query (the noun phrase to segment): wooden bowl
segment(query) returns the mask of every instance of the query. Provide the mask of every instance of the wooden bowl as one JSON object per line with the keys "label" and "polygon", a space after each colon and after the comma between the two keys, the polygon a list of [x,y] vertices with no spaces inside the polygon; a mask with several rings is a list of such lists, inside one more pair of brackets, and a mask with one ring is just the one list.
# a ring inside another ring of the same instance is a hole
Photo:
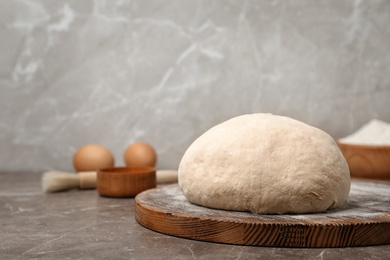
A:
{"label": "wooden bowl", "polygon": [[97,183],[96,185],[98,193],[103,196],[112,197],[135,197],[139,193],[146,190],[156,187],[156,170],[152,167],[117,167],[115,168],[111,168],[99,170],[97,173]]}
{"label": "wooden bowl", "polygon": [[349,144],[343,143],[338,141],[337,143],[341,150],[348,163],[350,169],[351,177],[359,178],[382,179],[390,179],[390,146],[361,145],[353,144]]}

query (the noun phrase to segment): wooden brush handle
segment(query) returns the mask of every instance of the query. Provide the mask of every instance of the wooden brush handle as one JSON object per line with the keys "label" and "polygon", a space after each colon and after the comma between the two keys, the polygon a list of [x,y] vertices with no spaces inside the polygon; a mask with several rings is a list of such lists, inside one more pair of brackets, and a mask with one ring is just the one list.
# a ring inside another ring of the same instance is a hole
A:
{"label": "wooden brush handle", "polygon": [[167,183],[174,183],[178,182],[178,171],[176,170],[157,170],[156,173],[156,180],[158,184]]}
{"label": "wooden brush handle", "polygon": [[95,171],[90,171],[88,172],[79,172],[77,173],[79,177],[79,188],[82,189],[92,189],[96,188],[96,184],[97,174]]}

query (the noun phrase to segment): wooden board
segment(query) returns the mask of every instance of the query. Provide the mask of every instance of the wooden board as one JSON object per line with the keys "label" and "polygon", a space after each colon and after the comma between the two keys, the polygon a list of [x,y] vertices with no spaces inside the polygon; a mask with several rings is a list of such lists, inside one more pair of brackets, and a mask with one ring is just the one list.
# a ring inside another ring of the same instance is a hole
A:
{"label": "wooden board", "polygon": [[136,220],[142,225],[152,230],[174,236],[204,241],[243,245],[293,247],[342,247],[390,244],[390,184],[359,181],[353,181],[348,202],[340,208],[317,214],[262,215],[245,212],[228,211],[212,209],[192,204],[184,197],[177,184],[145,191],[135,197]]}

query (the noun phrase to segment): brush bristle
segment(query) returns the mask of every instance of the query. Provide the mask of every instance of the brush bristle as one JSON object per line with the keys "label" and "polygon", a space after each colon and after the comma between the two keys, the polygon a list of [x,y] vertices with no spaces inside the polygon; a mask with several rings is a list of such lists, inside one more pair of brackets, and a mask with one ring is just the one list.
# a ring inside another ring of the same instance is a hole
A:
{"label": "brush bristle", "polygon": [[63,191],[71,189],[78,188],[79,186],[79,178],[78,174],[55,171],[49,171],[51,172],[46,172],[43,174],[42,181],[42,187],[43,191],[48,193],[53,192]]}

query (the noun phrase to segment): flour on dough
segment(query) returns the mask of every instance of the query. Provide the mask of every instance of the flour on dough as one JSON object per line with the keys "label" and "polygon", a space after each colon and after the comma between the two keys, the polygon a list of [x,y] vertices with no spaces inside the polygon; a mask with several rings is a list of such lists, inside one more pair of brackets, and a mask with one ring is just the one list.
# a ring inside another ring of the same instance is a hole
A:
{"label": "flour on dough", "polygon": [[350,188],[350,178],[349,169],[346,161],[333,138],[323,131],[291,118],[269,114],[249,114],[233,118],[213,127],[198,138],[186,151],[179,165],[178,182],[183,193],[190,202],[211,208],[267,214],[300,213],[322,212],[340,205],[347,200]]}

